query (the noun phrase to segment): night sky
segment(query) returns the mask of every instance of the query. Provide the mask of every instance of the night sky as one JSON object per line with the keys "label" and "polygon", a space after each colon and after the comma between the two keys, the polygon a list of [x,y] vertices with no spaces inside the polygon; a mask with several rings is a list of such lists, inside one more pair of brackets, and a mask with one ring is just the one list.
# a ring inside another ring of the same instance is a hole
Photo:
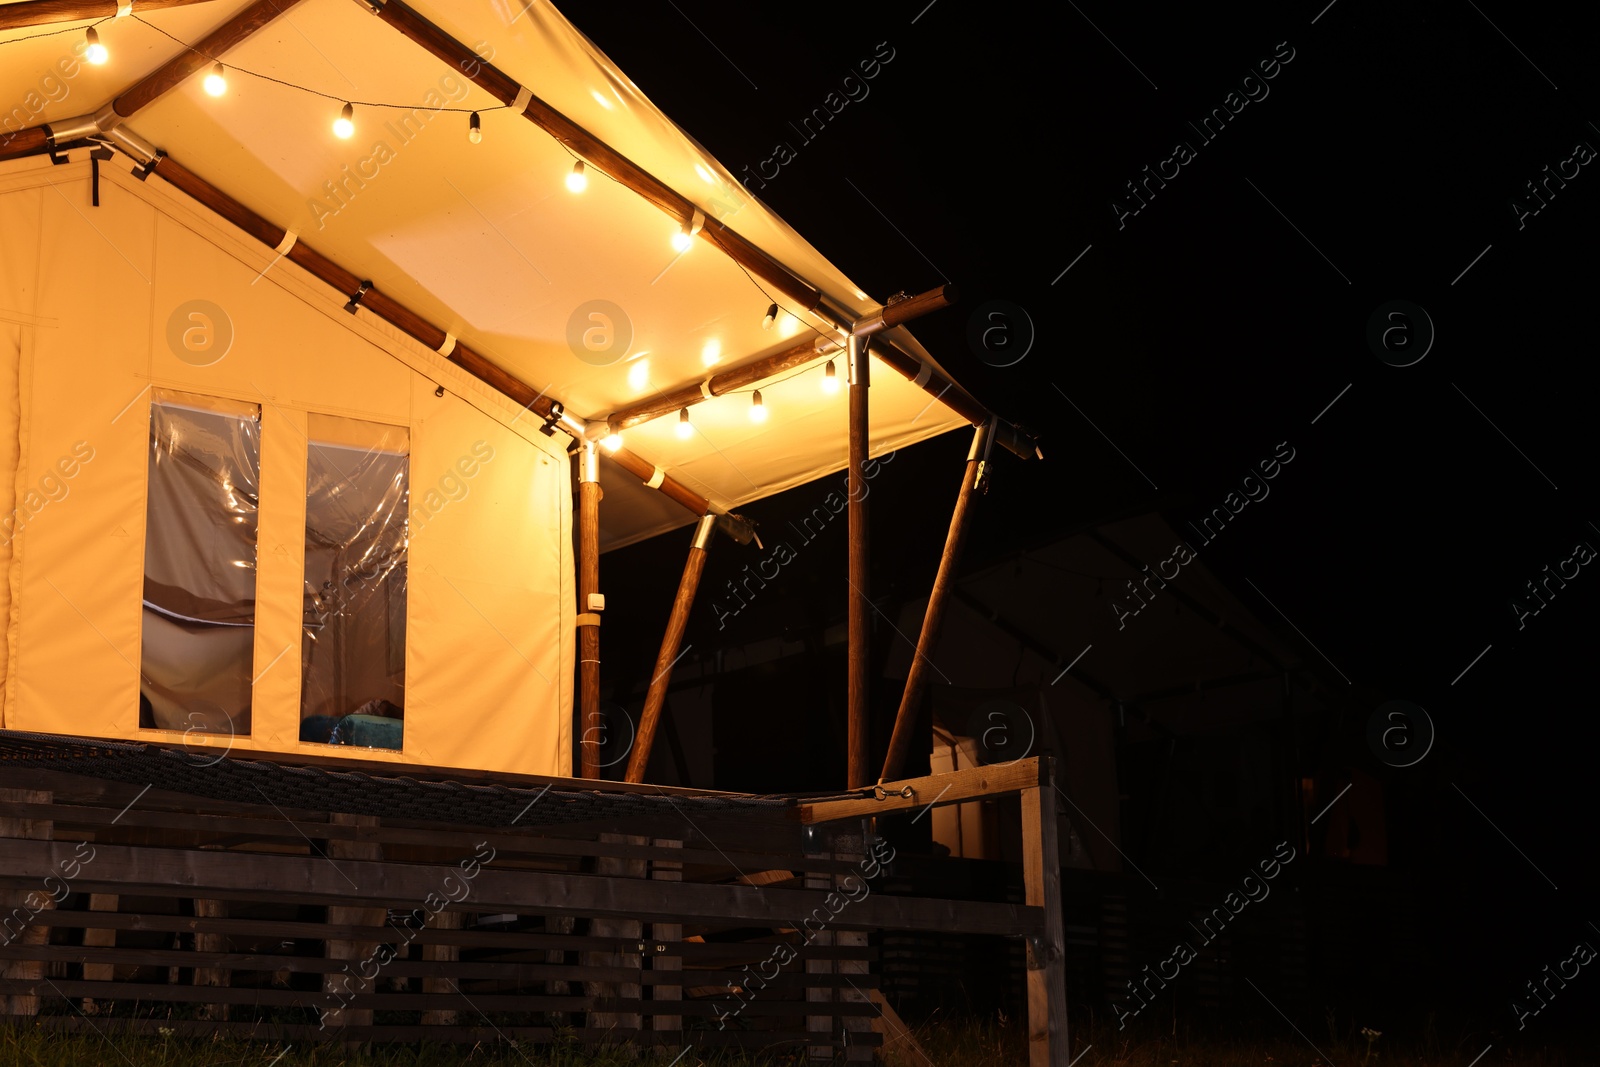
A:
{"label": "night sky", "polygon": [[[1156,509],[1176,526],[1208,511],[1283,440],[1297,450],[1292,474],[1207,554],[1207,564],[1259,619],[1351,680],[1352,703],[1331,726],[1362,747],[1373,695],[1422,705],[1438,732],[1427,759],[1402,770],[1365,758],[1388,796],[1391,870],[1427,916],[1428,959],[1396,980],[1415,998],[1393,1012],[1410,1026],[1423,1006],[1490,1013],[1482,1028],[1516,1040],[1509,1000],[1581,940],[1600,946],[1593,860],[1595,611],[1600,602],[1600,507],[1595,504],[1592,246],[1600,213],[1600,93],[1593,8],[1455,2],[1384,5],[1362,0],[1263,6],[1078,4],[1040,8],[959,2],[781,6],[631,0],[573,5],[567,14],[663,109],[735,173],[760,173],[782,141],[794,156],[753,191],[874,297],[955,282],[961,302],[914,325],[919,340],[982,401],[1041,435],[1044,463],[999,456],[966,559],[972,569],[1109,519]],[[963,432],[909,449],[888,475],[874,522],[874,593],[931,584],[967,442]],[[844,614],[843,540],[795,564],[782,610],[753,619],[737,639],[715,635],[703,597],[690,632],[705,647]],[[684,553],[676,533],[605,557],[605,580],[668,603]],[[660,620],[607,627],[607,680],[633,682],[618,656],[653,657]],[[1537,1021],[1546,1038],[1591,1016],[1600,984],[1586,969]],[[1024,357],[974,348],[970,326],[995,300],[1026,311],[1005,321]],[[809,142],[792,126],[836,90],[857,95]],[[817,493],[801,489],[743,510],[773,526]],[[732,549],[714,554],[708,585],[750,560]],[[1104,612],[1103,601],[1061,604],[1061,611]],[[884,55],[870,82],[844,81]],[[1381,937],[1373,939],[1373,968],[1388,969]],[[1272,594],[1274,609],[1242,580],[1245,572]]]}

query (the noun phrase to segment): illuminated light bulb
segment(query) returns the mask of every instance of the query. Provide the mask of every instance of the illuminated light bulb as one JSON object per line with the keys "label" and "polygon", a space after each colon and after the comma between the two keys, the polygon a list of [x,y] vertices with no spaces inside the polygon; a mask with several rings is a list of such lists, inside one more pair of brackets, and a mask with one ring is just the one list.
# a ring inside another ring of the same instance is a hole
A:
{"label": "illuminated light bulb", "polygon": [[581,160],[575,162],[572,170],[566,178],[566,186],[572,193],[581,193],[586,189],[588,182],[585,172],[585,165]]}
{"label": "illuminated light bulb", "polygon": [[772,302],[767,310],[762,322],[762,328],[765,330],[770,330],[776,320],[779,310],[777,304]]}
{"label": "illuminated light bulb", "polygon": [[93,27],[89,27],[86,31],[86,44],[85,59],[92,65],[103,65],[109,60],[109,53],[105,45],[101,44],[97,30]]}
{"label": "illuminated light bulb", "polygon": [[481,122],[479,112],[472,112],[469,119],[468,139],[470,143],[475,144],[481,143],[482,137]]}
{"label": "illuminated light bulb", "polygon": [[672,234],[671,241],[673,249],[681,254],[686,253],[692,246],[692,238],[687,226]]}
{"label": "illuminated light bulb", "polygon": [[687,439],[693,435],[693,429],[687,408],[682,408],[680,412],[679,420],[676,429],[677,436],[681,439]]}
{"label": "illuminated light bulb", "polygon": [[755,390],[752,395],[752,405],[750,411],[750,418],[753,423],[764,423],[768,417],[768,412],[764,405],[760,390]]}
{"label": "illuminated light bulb", "polygon": [[834,394],[839,391],[840,385],[834,361],[830,360],[826,365],[822,386],[823,393]]}
{"label": "illuminated light bulb", "polygon": [[715,339],[711,339],[706,342],[702,349],[702,358],[704,365],[709,366],[713,365],[719,361],[721,350],[719,341]]}
{"label": "illuminated light bulb", "polygon": [[208,95],[215,97],[221,97],[226,91],[227,85],[223,66],[219,61],[206,76],[203,81],[203,88]]}
{"label": "illuminated light bulb", "polygon": [[634,391],[642,391],[648,386],[650,373],[649,360],[639,357],[628,369],[627,378],[629,385]]}
{"label": "illuminated light bulb", "polygon": [[621,447],[623,440],[620,434],[613,433],[601,438],[599,443],[610,452],[614,452]]}
{"label": "illuminated light bulb", "polygon": [[352,137],[355,129],[353,121],[353,105],[345,102],[339,116],[333,124],[333,131],[339,139],[348,139]]}

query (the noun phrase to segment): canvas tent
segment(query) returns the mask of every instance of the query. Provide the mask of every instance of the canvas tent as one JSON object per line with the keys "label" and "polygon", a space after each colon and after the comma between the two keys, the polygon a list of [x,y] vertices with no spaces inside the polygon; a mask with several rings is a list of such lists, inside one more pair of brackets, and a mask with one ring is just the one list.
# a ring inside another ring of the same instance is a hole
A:
{"label": "canvas tent", "polygon": [[[847,461],[844,397],[821,390],[827,364],[873,344],[870,455],[988,418],[900,324],[911,312],[872,299],[760,203],[548,4],[169,1],[149,4],[0,4],[0,509],[7,517],[0,550],[5,729],[319,755],[359,731],[363,757],[442,766],[568,775],[580,623],[598,613],[575,558],[572,449],[599,460],[601,546],[619,547],[840,469]],[[104,66],[85,61],[88,27],[111,54]],[[227,89],[212,98],[200,80],[220,62]],[[1032,443],[1007,426],[999,441],[1025,455]],[[350,100],[351,139],[329,132]],[[626,443],[610,452],[594,443],[620,430]],[[573,193],[565,180],[581,168],[588,187]],[[751,421],[757,388],[768,420]]]}

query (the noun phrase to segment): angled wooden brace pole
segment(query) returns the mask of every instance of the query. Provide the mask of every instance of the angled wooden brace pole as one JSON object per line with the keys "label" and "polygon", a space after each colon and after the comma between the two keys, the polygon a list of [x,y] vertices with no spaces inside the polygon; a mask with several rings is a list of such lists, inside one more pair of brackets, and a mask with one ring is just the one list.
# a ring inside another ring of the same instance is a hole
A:
{"label": "angled wooden brace pole", "polygon": [[898,778],[911,748],[919,707],[927,688],[928,668],[939,637],[943,618],[969,524],[972,496],[982,480],[993,429],[992,421],[979,426],[975,431],[942,556],[925,612],[923,623],[895,721],[888,752],[880,777],[880,782]]}
{"label": "angled wooden brace pole", "polygon": [[679,651],[715,527],[716,516],[708,511],[696,525],[693,540],[654,667],[625,777],[626,782],[638,783],[643,781],[670,681],[671,672],[680,655]]}

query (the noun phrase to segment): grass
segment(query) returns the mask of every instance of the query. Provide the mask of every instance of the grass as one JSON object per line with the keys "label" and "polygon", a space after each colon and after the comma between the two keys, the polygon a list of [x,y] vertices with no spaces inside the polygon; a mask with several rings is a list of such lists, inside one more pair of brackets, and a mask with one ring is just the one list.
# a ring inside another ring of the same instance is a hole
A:
{"label": "grass", "polygon": [[[0,1067],[423,1067],[635,1067],[652,1062],[664,1067],[670,1059],[630,1055],[628,1051],[588,1052],[571,1045],[518,1050],[507,1045],[451,1048],[387,1047],[348,1052],[336,1043],[285,1048],[281,1043],[151,1037],[63,1034],[38,1028],[0,1025]],[[1073,1026],[1074,1067],[1380,1067],[1508,1067],[1579,1067],[1596,1062],[1592,1053],[1573,1054],[1545,1048],[1511,1052],[1485,1038],[1468,1034],[1451,1043],[1428,1035],[1411,1045],[1385,1044],[1386,1037],[1368,1043],[1357,1031],[1343,1037],[1323,1036],[1315,1042],[1291,1033],[1287,1039],[1188,1034],[1116,1029],[1113,1025],[1088,1023]],[[1025,1027],[1002,1016],[993,1019],[927,1022],[913,1028],[926,1058],[911,1052],[889,1057],[889,1067],[1024,1067],[1027,1063]],[[676,1067],[793,1067],[806,1061],[799,1054],[765,1055],[715,1054],[691,1048]]]}

